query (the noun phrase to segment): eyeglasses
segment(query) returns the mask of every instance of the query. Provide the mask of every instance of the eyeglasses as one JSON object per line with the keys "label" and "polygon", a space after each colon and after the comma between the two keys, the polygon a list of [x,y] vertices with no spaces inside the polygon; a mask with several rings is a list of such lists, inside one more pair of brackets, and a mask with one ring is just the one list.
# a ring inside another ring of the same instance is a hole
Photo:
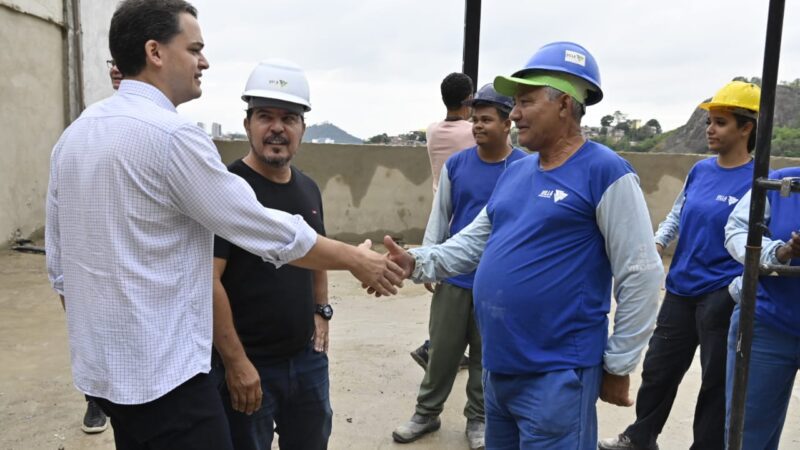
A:
{"label": "eyeglasses", "polygon": [[108,60],[106,60],[106,63],[109,69],[110,69],[116,65],[115,61],[112,59]]}

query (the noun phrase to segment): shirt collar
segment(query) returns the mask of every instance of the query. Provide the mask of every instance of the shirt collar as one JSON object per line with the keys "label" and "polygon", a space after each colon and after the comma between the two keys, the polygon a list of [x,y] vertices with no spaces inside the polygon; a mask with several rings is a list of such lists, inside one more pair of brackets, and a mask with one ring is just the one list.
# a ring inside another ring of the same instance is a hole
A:
{"label": "shirt collar", "polygon": [[177,112],[175,105],[165,96],[163,92],[151,84],[134,80],[129,80],[123,79],[117,92],[122,95],[135,95],[147,98],[155,103],[160,107],[173,112]]}

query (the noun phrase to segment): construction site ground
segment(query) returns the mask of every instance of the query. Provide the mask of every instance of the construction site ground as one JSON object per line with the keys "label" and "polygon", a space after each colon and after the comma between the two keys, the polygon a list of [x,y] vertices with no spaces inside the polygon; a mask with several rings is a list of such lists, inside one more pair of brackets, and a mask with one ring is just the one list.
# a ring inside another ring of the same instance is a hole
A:
{"label": "construction site ground", "polygon": [[[442,416],[441,430],[410,444],[394,444],[391,431],[413,414],[417,390],[424,371],[408,356],[426,337],[430,295],[421,285],[407,284],[398,296],[378,299],[366,296],[348,273],[336,272],[330,275],[330,297],[336,312],[331,324],[330,365],[331,393],[334,416],[330,449],[467,449],[462,412],[465,400],[466,371],[459,374]],[[82,396],[73,386],[64,313],[47,280],[44,256],[0,250],[0,450],[114,449],[112,428],[98,435],[86,435],[79,429],[86,404]],[[696,357],[680,389],[670,417],[659,440],[662,450],[687,449],[691,444],[694,407],[700,379],[699,362]],[[635,418],[634,408],[621,408],[598,402],[599,432],[601,439],[620,432]],[[795,385],[780,449],[800,449],[800,389]],[[638,368],[632,377],[632,396],[640,381]]]}

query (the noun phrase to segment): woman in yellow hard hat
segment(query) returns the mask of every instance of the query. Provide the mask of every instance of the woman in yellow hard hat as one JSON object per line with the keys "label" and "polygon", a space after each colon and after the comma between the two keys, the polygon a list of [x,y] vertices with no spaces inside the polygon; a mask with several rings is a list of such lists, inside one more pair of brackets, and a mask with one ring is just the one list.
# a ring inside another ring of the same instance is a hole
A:
{"label": "woman in yellow hard hat", "polygon": [[636,421],[617,437],[599,442],[600,450],[639,449],[657,449],[657,439],[668,417],[681,380],[692,363],[699,344],[702,380],[694,415],[694,442],[691,449],[724,449],[725,421],[725,378],[728,328],[734,304],[727,287],[742,271],[742,266],[730,256],[724,245],[724,228],[733,207],[751,187],[753,164],[750,153],[754,148],[760,89],[755,84],[733,81],[724,86],[709,102],[702,103],[699,107],[708,111],[706,132],[709,150],[717,155],[700,161],[691,169],[673,207],[656,232],[655,242],[659,255],[680,234],[666,282],[666,292],[643,365],[642,382],[636,400]]}

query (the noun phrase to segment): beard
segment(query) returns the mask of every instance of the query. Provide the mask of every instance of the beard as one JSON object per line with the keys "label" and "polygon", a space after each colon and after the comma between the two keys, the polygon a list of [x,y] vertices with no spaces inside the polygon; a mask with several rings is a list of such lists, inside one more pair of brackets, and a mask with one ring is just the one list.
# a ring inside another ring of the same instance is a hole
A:
{"label": "beard", "polygon": [[282,168],[289,164],[291,160],[291,156],[271,155],[264,155],[259,158],[267,165],[274,168]]}
{"label": "beard", "polygon": [[[265,164],[271,167],[280,169],[288,165],[291,160],[293,155],[288,150],[288,146],[290,142],[285,136],[279,135],[271,135],[263,140],[263,153],[258,154],[258,158]],[[277,145],[286,146],[288,155],[278,154],[272,152],[270,148],[273,145]]]}

